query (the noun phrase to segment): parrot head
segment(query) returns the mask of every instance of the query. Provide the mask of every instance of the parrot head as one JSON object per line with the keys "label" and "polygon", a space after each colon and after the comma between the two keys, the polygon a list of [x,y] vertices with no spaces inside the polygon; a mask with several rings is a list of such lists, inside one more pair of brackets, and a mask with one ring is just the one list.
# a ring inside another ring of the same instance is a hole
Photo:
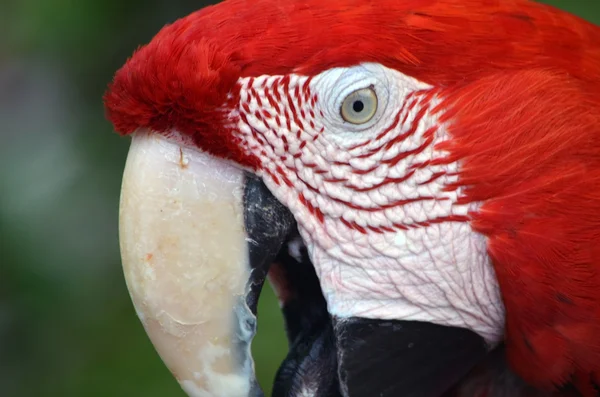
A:
{"label": "parrot head", "polygon": [[166,365],[189,396],[261,396],[249,347],[257,328],[257,301],[266,278],[276,291],[285,319],[290,350],[275,379],[274,396],[368,396],[469,397],[571,395],[569,389],[592,397],[600,374],[600,29],[572,15],[527,0],[334,0],[228,0],[189,15],[162,29],[150,43],[140,48],[116,74],[104,98],[108,117],[119,133],[133,137],[123,178],[120,212],[121,253],[127,285],[140,320]]}

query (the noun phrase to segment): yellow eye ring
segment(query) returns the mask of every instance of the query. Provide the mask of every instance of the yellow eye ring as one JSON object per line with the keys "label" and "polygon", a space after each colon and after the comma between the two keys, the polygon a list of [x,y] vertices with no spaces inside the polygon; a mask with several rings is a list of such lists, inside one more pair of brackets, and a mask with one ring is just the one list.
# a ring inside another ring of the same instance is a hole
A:
{"label": "yellow eye ring", "polygon": [[344,100],[341,106],[341,116],[346,121],[353,124],[364,124],[372,119],[376,112],[378,103],[377,96],[372,87],[357,90],[348,95]]}

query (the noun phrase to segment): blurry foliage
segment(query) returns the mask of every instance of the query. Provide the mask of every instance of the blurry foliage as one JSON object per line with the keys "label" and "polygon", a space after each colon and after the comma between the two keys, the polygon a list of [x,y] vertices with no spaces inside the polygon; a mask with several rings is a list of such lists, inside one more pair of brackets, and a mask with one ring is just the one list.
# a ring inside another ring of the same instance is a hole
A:
{"label": "blurry foliage", "polygon": [[[120,179],[129,141],[111,133],[111,125],[104,119],[101,97],[112,75],[139,44],[147,42],[163,25],[206,5],[204,1],[130,0],[3,0],[0,4],[0,208],[0,397],[75,397],[184,396],[154,351],[134,313],[122,276],[118,251],[117,222]],[[253,344],[259,380],[268,394],[275,370],[287,351],[279,309],[268,286],[261,299],[259,333]],[[600,0],[547,0],[549,4],[561,7],[600,24]]]}

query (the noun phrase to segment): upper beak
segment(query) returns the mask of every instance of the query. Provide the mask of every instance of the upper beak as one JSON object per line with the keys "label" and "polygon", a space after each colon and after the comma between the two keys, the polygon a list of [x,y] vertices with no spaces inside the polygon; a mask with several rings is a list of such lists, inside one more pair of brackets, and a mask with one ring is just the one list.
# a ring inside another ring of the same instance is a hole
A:
{"label": "upper beak", "polygon": [[197,150],[182,146],[159,135],[141,131],[134,134],[123,177],[120,211],[120,239],[122,260],[128,288],[139,318],[160,356],[189,396],[218,396],[243,397],[264,395],[256,383],[250,345],[256,329],[256,303],[269,267],[294,223],[291,214],[259,183],[241,170]]}

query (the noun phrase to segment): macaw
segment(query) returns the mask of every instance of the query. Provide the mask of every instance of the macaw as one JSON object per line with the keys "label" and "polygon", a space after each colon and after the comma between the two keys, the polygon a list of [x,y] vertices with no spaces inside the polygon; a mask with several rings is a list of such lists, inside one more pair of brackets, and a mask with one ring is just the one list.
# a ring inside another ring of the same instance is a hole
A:
{"label": "macaw", "polygon": [[107,116],[118,133],[132,137],[122,183],[119,230],[124,275],[139,318],[163,361],[189,396],[263,396],[255,376],[250,347],[257,325],[257,301],[266,278],[271,282],[282,306],[290,349],[275,379],[274,396],[512,397],[598,395],[600,380],[600,28],[566,12],[527,0],[225,0],[167,25],[118,70],[104,97]]}

